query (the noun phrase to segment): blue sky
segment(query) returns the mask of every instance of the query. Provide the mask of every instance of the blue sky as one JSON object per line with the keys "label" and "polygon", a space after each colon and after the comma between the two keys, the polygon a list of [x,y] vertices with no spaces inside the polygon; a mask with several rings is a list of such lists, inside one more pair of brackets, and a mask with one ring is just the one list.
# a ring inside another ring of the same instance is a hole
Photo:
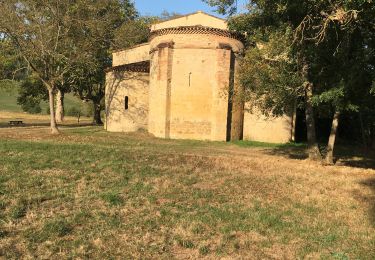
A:
{"label": "blue sky", "polygon": [[[159,15],[165,10],[169,12],[174,12],[182,14],[186,14],[194,12],[199,10],[219,16],[218,14],[214,12],[214,8],[211,7],[204,3],[200,0],[135,0],[135,3],[138,10],[142,15]],[[239,10],[247,0],[238,0]]]}

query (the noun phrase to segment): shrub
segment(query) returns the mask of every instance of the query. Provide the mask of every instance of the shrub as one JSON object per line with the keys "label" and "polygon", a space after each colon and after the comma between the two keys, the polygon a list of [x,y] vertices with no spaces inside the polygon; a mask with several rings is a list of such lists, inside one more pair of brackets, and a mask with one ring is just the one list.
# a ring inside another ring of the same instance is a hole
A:
{"label": "shrub", "polygon": [[94,115],[94,111],[93,106],[90,102],[89,104],[86,104],[86,111],[85,116],[88,117],[92,117]]}
{"label": "shrub", "polygon": [[41,105],[40,107],[40,102],[43,100],[47,100],[48,94],[42,82],[32,77],[28,78],[22,82],[18,91],[17,103],[20,105],[23,111],[33,114],[37,114],[42,112]]}
{"label": "shrub", "polygon": [[28,113],[33,114],[38,114],[42,112],[41,105],[40,107],[40,102],[29,99],[30,100],[25,100],[21,105],[22,110]]}
{"label": "shrub", "polygon": [[74,106],[75,107],[71,107],[67,112],[68,117],[69,116],[78,117],[82,115],[82,113],[81,109]]}

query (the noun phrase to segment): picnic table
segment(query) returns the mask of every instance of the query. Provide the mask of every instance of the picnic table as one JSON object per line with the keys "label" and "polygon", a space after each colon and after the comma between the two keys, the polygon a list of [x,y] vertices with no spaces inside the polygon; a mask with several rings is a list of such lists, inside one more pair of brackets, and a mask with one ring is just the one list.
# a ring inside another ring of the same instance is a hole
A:
{"label": "picnic table", "polygon": [[13,126],[22,125],[23,125],[23,121],[21,120],[10,120],[9,123],[9,125]]}

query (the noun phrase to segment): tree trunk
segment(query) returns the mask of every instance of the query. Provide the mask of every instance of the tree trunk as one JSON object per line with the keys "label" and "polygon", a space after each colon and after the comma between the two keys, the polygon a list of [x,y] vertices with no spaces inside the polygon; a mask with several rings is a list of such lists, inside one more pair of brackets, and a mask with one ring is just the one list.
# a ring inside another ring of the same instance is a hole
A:
{"label": "tree trunk", "polygon": [[368,140],[366,132],[364,126],[363,119],[361,111],[359,113],[359,118],[361,130],[361,134],[362,138],[363,148],[366,149],[368,148]]}
{"label": "tree trunk", "polygon": [[103,123],[101,119],[101,107],[100,102],[101,101],[97,102],[93,100],[94,112],[93,124],[99,125],[103,125]]}
{"label": "tree trunk", "polygon": [[339,121],[340,112],[338,111],[336,111],[333,118],[332,123],[331,131],[330,134],[327,148],[326,163],[330,165],[333,165],[334,163],[333,156],[334,148]]}
{"label": "tree trunk", "polygon": [[56,122],[60,123],[64,121],[64,92],[58,89],[57,91],[56,98]]}
{"label": "tree trunk", "polygon": [[312,92],[313,85],[309,81],[306,85],[305,91],[306,113],[305,111],[306,119],[307,135],[309,159],[315,161],[321,161],[322,157],[319,148],[316,138],[316,132],[314,114],[314,110],[312,104],[312,98],[313,90]]}
{"label": "tree trunk", "polygon": [[50,123],[51,133],[54,134],[59,134],[59,131],[57,127],[54,108],[54,92],[52,88],[48,88],[49,99],[50,115]]}

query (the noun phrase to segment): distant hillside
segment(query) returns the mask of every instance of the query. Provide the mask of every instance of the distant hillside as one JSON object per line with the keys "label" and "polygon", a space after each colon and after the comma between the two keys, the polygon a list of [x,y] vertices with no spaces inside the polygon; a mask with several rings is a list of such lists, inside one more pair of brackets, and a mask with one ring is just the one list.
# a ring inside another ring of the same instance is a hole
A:
{"label": "distant hillside", "polygon": [[[21,106],[17,104],[18,88],[17,86],[14,87],[5,89],[1,88],[0,89],[0,111],[19,112],[23,112]],[[65,95],[65,111],[69,111],[69,110],[74,107],[76,108],[80,108],[84,111],[85,115],[90,109],[91,103],[84,103],[77,97],[70,93]],[[42,114],[47,114],[47,110],[48,106],[47,102],[42,102],[41,105],[42,110]]]}
{"label": "distant hillside", "polygon": [[1,88],[0,89],[0,111],[18,112],[22,112],[22,110],[20,106],[17,103],[18,88],[5,89]]}

